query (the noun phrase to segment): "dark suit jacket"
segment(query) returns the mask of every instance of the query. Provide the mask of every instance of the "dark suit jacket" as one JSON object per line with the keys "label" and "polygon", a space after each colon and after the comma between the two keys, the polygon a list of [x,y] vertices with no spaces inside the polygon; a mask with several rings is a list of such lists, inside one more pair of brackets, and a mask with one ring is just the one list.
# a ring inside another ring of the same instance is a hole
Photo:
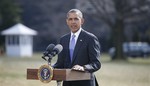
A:
{"label": "dark suit jacket", "polygon": [[60,39],[60,43],[63,47],[63,48],[62,52],[58,55],[58,58],[56,64],[52,67],[57,68],[72,68],[73,66],[78,64],[79,65],[84,66],[86,71],[90,72],[91,74],[92,79],[91,80],[75,81],[65,81],[63,84],[63,86],[97,86],[99,85],[95,85],[95,78],[93,73],[98,70],[100,69],[101,65],[101,64],[98,58],[100,57],[100,45],[98,40],[97,37],[90,33],[84,30],[81,30],[81,33],[80,33],[78,38],[77,41],[74,52],[73,56],[73,60],[71,63],[70,59],[69,48],[69,44],[71,33],[65,35]]}

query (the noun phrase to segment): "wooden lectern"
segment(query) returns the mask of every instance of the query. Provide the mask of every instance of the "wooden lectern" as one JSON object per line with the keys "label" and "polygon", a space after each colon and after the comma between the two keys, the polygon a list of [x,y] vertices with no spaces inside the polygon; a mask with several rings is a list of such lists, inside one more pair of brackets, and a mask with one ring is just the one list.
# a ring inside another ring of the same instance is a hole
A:
{"label": "wooden lectern", "polygon": [[[87,72],[82,72],[69,69],[54,69],[53,72],[53,76],[52,80],[58,80],[67,81],[82,80],[87,80],[91,79],[91,74]],[[38,77],[38,69],[27,69],[27,79],[34,80],[39,80]]]}

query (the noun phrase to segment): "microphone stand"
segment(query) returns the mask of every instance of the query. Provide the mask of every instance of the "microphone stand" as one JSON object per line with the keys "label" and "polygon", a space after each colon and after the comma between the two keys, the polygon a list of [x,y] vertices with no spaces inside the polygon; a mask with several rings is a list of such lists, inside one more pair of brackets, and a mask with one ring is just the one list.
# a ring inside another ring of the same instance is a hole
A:
{"label": "microphone stand", "polygon": [[51,66],[51,62],[52,58],[49,57],[47,61],[49,66]]}
{"label": "microphone stand", "polygon": [[[49,54],[48,57],[49,57],[48,60],[45,61],[47,61],[49,66],[51,66],[51,61],[53,56]],[[60,80],[55,81],[57,82],[57,86],[61,86],[62,81]],[[43,57],[42,57],[43,59],[45,58]]]}

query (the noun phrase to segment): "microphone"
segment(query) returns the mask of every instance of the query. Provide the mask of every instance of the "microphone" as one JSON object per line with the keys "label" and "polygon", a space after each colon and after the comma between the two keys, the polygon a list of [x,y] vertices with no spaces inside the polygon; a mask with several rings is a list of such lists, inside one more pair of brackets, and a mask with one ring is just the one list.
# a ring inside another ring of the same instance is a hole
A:
{"label": "microphone", "polygon": [[47,55],[52,52],[54,47],[56,46],[53,44],[49,44],[47,48],[46,49],[46,50],[43,54],[42,58],[45,60],[46,60],[45,56],[49,56]]}
{"label": "microphone", "polygon": [[47,48],[46,47],[46,51],[52,51],[55,46],[54,44],[49,44]]}
{"label": "microphone", "polygon": [[63,46],[59,44],[57,44],[53,49],[51,53],[50,52],[51,57],[53,57],[58,54],[63,50]]}

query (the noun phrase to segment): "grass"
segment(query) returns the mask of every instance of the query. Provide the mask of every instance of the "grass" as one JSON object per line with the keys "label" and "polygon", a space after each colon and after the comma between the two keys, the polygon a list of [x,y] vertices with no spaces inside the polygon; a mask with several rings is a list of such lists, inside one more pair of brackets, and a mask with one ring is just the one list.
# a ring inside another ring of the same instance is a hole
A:
{"label": "grass", "polygon": [[[101,59],[102,67],[100,70],[95,73],[98,80],[98,82],[100,85],[101,86],[149,86],[150,84],[150,58],[144,59],[139,58],[131,59],[131,58],[126,62],[114,61],[116,62],[111,62],[109,56],[106,54],[102,54]],[[56,86],[56,82],[54,81],[49,82],[51,83],[46,84],[42,83],[38,80],[27,80],[26,77],[26,69],[29,68],[39,68],[41,65],[46,64],[47,64],[41,57],[42,54],[38,53],[37,53],[31,58],[10,58],[6,56],[0,56],[0,86]],[[52,63],[54,63],[55,62],[57,58],[54,58]]]}

